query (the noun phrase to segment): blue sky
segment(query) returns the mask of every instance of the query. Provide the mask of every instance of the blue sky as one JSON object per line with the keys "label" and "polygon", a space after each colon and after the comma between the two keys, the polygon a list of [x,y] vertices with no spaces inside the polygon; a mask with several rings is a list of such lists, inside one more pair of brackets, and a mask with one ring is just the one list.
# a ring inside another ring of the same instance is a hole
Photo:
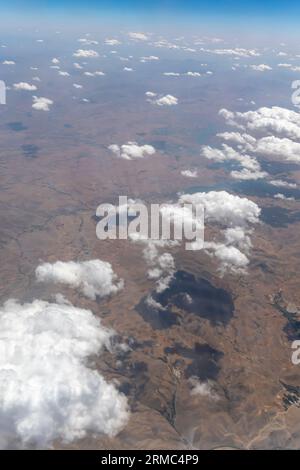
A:
{"label": "blue sky", "polygon": [[149,0],[12,0],[5,6],[0,8],[10,11],[17,9],[34,12],[43,11],[67,10],[74,13],[81,10],[86,12],[91,11],[103,11],[135,13],[138,12],[155,12],[184,13],[214,16],[243,15],[262,15],[266,17],[282,16],[281,15],[293,17],[300,11],[300,2],[295,0],[254,0],[250,1],[236,0]]}
{"label": "blue sky", "polygon": [[112,25],[120,30],[125,27],[154,29],[175,30],[179,27],[186,32],[203,30],[210,31],[214,34],[222,33],[223,30],[233,34],[236,32],[242,34],[247,30],[248,34],[255,35],[255,31],[270,37],[279,34],[286,35],[297,38],[300,9],[300,0],[254,0],[250,1],[240,0],[80,0],[11,0],[0,6],[0,26],[2,30],[15,30],[19,27],[37,27],[46,28],[52,24],[61,27],[72,29],[75,25],[90,28],[93,24],[98,27],[100,22],[103,28]]}

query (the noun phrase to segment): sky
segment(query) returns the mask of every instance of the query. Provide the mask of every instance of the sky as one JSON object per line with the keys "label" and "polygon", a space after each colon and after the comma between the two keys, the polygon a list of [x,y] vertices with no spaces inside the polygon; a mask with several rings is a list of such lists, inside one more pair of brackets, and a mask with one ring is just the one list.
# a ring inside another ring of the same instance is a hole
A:
{"label": "sky", "polygon": [[254,0],[250,1],[232,0],[215,0],[213,1],[205,0],[123,0],[26,0],[12,0],[0,9],[17,14],[19,9],[20,12],[36,13],[64,11],[73,13],[106,12],[113,14],[123,13],[135,15],[140,14],[163,13],[171,15],[183,14],[200,16],[219,17],[237,17],[262,16],[268,18],[275,18],[279,19],[283,16],[287,16],[292,20],[300,9],[299,1],[293,0]]}
{"label": "sky", "polygon": [[55,27],[65,31],[70,30],[86,29],[92,32],[98,30],[100,25],[103,30],[111,25],[115,29],[133,28],[139,30],[170,32],[174,33],[179,27],[183,34],[190,33],[199,33],[200,29],[203,34],[231,34],[267,37],[274,37],[274,33],[289,37],[298,40],[298,20],[300,12],[300,2],[295,0],[255,0],[249,1],[233,0],[67,0],[12,0],[8,2],[1,2],[0,11],[0,26],[2,33],[18,34],[18,31],[25,30],[39,29],[45,32]]}

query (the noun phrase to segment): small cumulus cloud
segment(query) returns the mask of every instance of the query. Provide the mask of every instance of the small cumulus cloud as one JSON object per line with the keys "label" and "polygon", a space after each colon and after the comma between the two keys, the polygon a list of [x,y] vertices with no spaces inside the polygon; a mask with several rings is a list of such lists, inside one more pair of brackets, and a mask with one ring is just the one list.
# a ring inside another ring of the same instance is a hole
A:
{"label": "small cumulus cloud", "polygon": [[99,57],[99,56],[98,52],[94,50],[82,49],[78,49],[77,51],[73,53],[73,56],[79,58],[95,58]]}
{"label": "small cumulus cloud", "polygon": [[89,77],[104,76],[105,76],[105,73],[101,71],[97,71],[93,72],[86,71],[85,73],[84,71],[84,75]]}
{"label": "small cumulus cloud", "polygon": [[135,142],[129,142],[120,146],[116,144],[113,144],[108,147],[110,151],[111,151],[118,157],[127,160],[131,160],[144,158],[145,156],[152,155],[156,152],[153,146],[147,144],[143,145],[139,145]]}
{"label": "small cumulus cloud", "polygon": [[80,44],[89,45],[98,45],[98,41],[86,38],[81,38],[77,40],[79,41],[78,42],[82,43]]}
{"label": "small cumulus cloud", "polygon": [[261,64],[257,65],[250,65],[250,68],[256,71],[263,72],[273,70],[271,69],[273,68],[268,65],[264,64]]}
{"label": "small cumulus cloud", "polygon": [[74,68],[79,69],[83,69],[83,66],[76,62],[74,63],[73,64]]}
{"label": "small cumulus cloud", "polygon": [[139,32],[129,32],[128,35],[130,39],[140,41],[145,41],[149,39],[149,38],[145,33]]}
{"label": "small cumulus cloud", "polygon": [[190,178],[195,178],[199,175],[198,174],[197,170],[182,170],[181,173],[184,176]]}
{"label": "small cumulus cloud", "polygon": [[146,92],[146,96],[149,98],[148,101],[153,104],[159,106],[173,106],[178,104],[178,98],[170,94],[159,96],[155,93],[150,92]]}
{"label": "small cumulus cloud", "polygon": [[291,201],[295,201],[295,198],[293,197],[288,197],[281,193],[278,193],[274,195],[274,198],[282,200]]}
{"label": "small cumulus cloud", "polygon": [[191,395],[203,397],[206,397],[212,400],[217,400],[220,398],[219,397],[215,391],[213,382],[209,380],[207,381],[200,381],[199,378],[195,377],[190,377],[189,382],[189,383],[191,387]]}
{"label": "small cumulus cloud", "polygon": [[158,61],[159,59],[159,57],[157,56],[151,55],[149,56],[144,56],[140,58],[140,62],[144,63],[147,62],[154,61]]}
{"label": "small cumulus cloud", "polygon": [[36,277],[38,282],[47,282],[65,284],[73,288],[78,289],[87,297],[93,300],[114,294],[123,288],[124,282],[114,272],[110,263],[96,259],[82,262],[73,262],[75,261],[66,262],[58,261],[54,263],[45,263],[37,267],[36,272]]}
{"label": "small cumulus cloud", "polygon": [[112,38],[108,38],[106,39],[105,40],[105,44],[111,46],[116,46],[121,45],[121,42],[119,40]]}
{"label": "small cumulus cloud", "polygon": [[15,83],[13,86],[14,89],[16,90],[33,91],[37,90],[37,87],[34,85],[30,84],[26,82],[18,82],[20,83]]}
{"label": "small cumulus cloud", "polygon": [[33,96],[33,101],[32,108],[39,111],[46,111],[46,112],[50,110],[50,107],[53,103],[54,102],[50,99],[43,97],[41,97]]}

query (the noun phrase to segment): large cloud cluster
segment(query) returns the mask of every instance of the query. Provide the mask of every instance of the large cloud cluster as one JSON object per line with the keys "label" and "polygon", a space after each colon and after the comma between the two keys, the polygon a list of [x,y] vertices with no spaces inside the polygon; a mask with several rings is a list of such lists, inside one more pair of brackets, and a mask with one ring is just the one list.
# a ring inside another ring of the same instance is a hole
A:
{"label": "large cloud cluster", "polygon": [[209,146],[204,146],[202,149],[202,154],[205,158],[219,162],[232,161],[236,161],[241,165],[242,169],[239,171],[235,170],[231,171],[231,176],[236,179],[245,180],[254,180],[266,177],[268,173],[262,171],[259,163],[256,158],[243,153],[237,151],[231,147],[226,144],[223,144],[221,149],[213,148]]}
{"label": "large cloud cluster", "polygon": [[85,296],[93,300],[94,300],[98,297],[103,297],[114,294],[123,288],[123,280],[118,278],[114,272],[110,263],[96,259],[82,262],[73,262],[75,261],[66,262],[58,261],[52,264],[50,263],[44,263],[37,267],[36,272],[36,277],[39,282],[44,282],[61,283],[77,289],[80,289]]}
{"label": "large cloud cluster", "polygon": [[259,110],[243,112],[233,112],[225,109],[221,109],[219,114],[231,125],[250,131],[255,132],[267,133],[269,134],[276,133],[292,139],[300,139],[300,115],[295,111],[280,107],[275,106],[270,108],[266,107],[259,108]]}
{"label": "large cloud cluster", "polygon": [[108,147],[117,157],[127,160],[131,160],[143,158],[148,155],[153,155],[155,152],[155,148],[152,146],[147,144],[143,145],[139,145],[135,142],[129,142],[120,146],[116,144],[113,144]]}
{"label": "large cloud cluster", "polygon": [[224,191],[213,191],[205,193],[185,194],[180,196],[179,201],[181,204],[188,203],[195,206],[200,205],[204,207],[205,219],[205,223],[211,223],[220,228],[224,238],[220,241],[205,241],[204,246],[207,253],[214,256],[219,260],[221,273],[228,271],[235,273],[245,273],[249,260],[248,256],[251,248],[251,241],[250,236],[252,232],[251,225],[259,223],[260,209],[256,203],[246,198],[242,198]]}
{"label": "large cloud cluster", "polygon": [[[207,254],[216,258],[219,262],[219,270],[222,275],[227,271],[237,274],[245,273],[249,262],[250,251],[252,246],[251,237],[254,225],[258,223],[261,211],[257,204],[248,199],[233,195],[225,191],[212,191],[190,194],[181,194],[177,202],[161,205],[160,210],[161,220],[169,229],[163,233],[165,238],[157,240],[147,238],[147,236],[131,232],[130,237],[132,241],[144,244],[143,254],[148,267],[148,278],[156,280],[156,291],[161,292],[167,288],[175,273],[175,264],[173,256],[165,250],[179,245],[181,240],[189,240],[189,249],[194,250],[204,249]],[[205,227],[211,226],[215,237],[210,241],[204,241],[203,224],[203,211]],[[172,237],[175,232],[180,233],[180,237]],[[181,237],[183,231],[185,236]]]}
{"label": "large cloud cluster", "polygon": [[[208,146],[202,146],[202,154],[205,158],[219,162],[230,161],[234,161],[240,164],[242,170],[235,170],[231,171],[231,176],[241,180],[246,179],[250,180],[270,177],[267,173],[262,170],[256,156],[265,156],[277,158],[290,162],[300,163],[300,116],[295,111],[279,107],[262,107],[255,111],[239,112],[233,112],[226,109],[221,109],[219,113],[225,120],[228,125],[236,128],[236,131],[219,133],[217,136],[226,142],[219,148],[215,148]],[[229,141],[235,148],[229,146]]]}
{"label": "large cloud cluster", "polygon": [[256,203],[248,199],[233,195],[225,191],[212,191],[208,192],[202,192],[191,194],[184,194],[179,197],[179,202],[183,203],[200,204],[204,206],[205,212],[205,217],[206,221],[218,222],[229,227],[244,226],[257,223],[259,219],[260,210]]}
{"label": "large cloud cluster", "polygon": [[[226,121],[230,125],[238,128],[244,132],[244,135],[248,141],[244,141],[240,142],[240,150],[255,153],[253,154],[264,155],[283,158],[282,159],[295,162],[300,163],[300,128],[300,115],[295,111],[279,107],[270,107],[272,108],[263,107],[255,111],[241,112],[232,112],[225,109],[220,110],[220,114]],[[252,135],[246,134],[251,133]]]}
{"label": "large cloud cluster", "polygon": [[67,442],[84,437],[87,432],[97,432],[113,436],[125,425],[128,415],[126,398],[118,392],[114,385],[107,383],[99,373],[87,365],[88,356],[99,354],[104,347],[109,348],[113,331],[104,328],[91,311],[77,308],[69,304],[50,303],[38,300],[22,305],[13,300],[8,300],[0,310],[0,448],[36,446],[42,448],[49,447],[54,440],[59,439]]}

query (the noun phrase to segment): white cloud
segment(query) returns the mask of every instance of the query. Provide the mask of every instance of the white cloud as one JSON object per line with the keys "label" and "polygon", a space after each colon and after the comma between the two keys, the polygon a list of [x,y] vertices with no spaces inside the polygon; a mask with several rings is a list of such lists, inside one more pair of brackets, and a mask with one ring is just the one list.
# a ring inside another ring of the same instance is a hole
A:
{"label": "white cloud", "polygon": [[136,233],[130,234],[131,241],[142,244],[145,246],[143,250],[143,255],[148,267],[147,273],[149,278],[156,281],[156,292],[162,292],[167,289],[175,273],[175,261],[172,255],[167,252],[161,253],[160,249],[167,247],[173,247],[179,244],[177,241],[167,240],[159,240],[145,239]]}
{"label": "white cloud", "polygon": [[226,244],[232,245],[236,245],[238,248],[247,252],[248,252],[252,245],[250,237],[251,232],[250,230],[246,232],[243,227],[236,226],[229,228],[225,229],[224,233]]}
{"label": "white cloud", "polygon": [[145,94],[146,96],[150,98],[153,97],[157,96],[157,94],[153,92],[149,91],[148,90]]}
{"label": "white cloud", "polygon": [[58,74],[62,76],[69,77],[70,75],[68,72],[64,71],[59,71]]}
{"label": "white cloud", "polygon": [[129,67],[125,67],[124,66],[123,71],[132,72],[133,70],[133,69]]}
{"label": "white cloud", "polygon": [[[160,211],[163,221],[167,221],[169,227],[174,225],[174,230],[179,230],[180,236],[184,230],[185,235],[190,234],[194,241],[190,243],[192,245],[191,249],[201,249],[203,246],[203,238],[202,233],[204,236],[203,229],[203,222],[200,211],[197,220],[190,207],[186,207],[181,204],[165,204],[161,207]],[[195,232],[198,234],[196,239]]]}
{"label": "white cloud", "polygon": [[15,61],[9,60],[5,60],[1,63],[4,65],[15,65]]}
{"label": "white cloud", "polygon": [[98,297],[104,297],[115,293],[122,289],[124,284],[122,279],[119,279],[114,272],[110,263],[96,259],[82,262],[73,262],[75,261],[66,262],[58,261],[52,264],[48,263],[45,263],[37,267],[36,272],[37,281],[42,282],[62,283],[79,290],[87,297],[94,300]]}
{"label": "white cloud", "polygon": [[128,35],[130,38],[131,39],[141,41],[145,41],[149,39],[147,35],[145,33],[139,32],[129,32]]}
{"label": "white cloud", "polygon": [[[147,100],[149,101],[153,104],[160,106],[171,106],[176,105],[178,104],[178,100],[175,96],[168,94],[158,98]],[[149,93],[148,91],[146,95],[149,97]]]}
{"label": "white cloud", "polygon": [[119,40],[115,39],[111,39],[107,38],[106,40],[105,38],[105,44],[111,46],[116,46],[121,44],[121,42]]}
{"label": "white cloud", "polygon": [[8,300],[0,310],[0,448],[33,447],[44,448],[51,447],[52,442],[57,439],[68,442],[85,437],[87,433],[103,433],[113,437],[125,424],[128,418],[128,410],[126,398],[118,392],[114,385],[109,383],[94,369],[88,367],[87,360],[89,356],[98,355],[104,347],[110,348],[110,340],[114,332],[103,327],[98,319],[88,310],[81,309],[65,304],[50,303],[39,300],[22,305],[13,300]]}
{"label": "white cloud", "polygon": [[260,64],[258,65],[250,65],[250,68],[256,71],[263,72],[272,70],[272,67],[269,66],[265,64]]}
{"label": "white cloud", "polygon": [[246,147],[248,144],[253,145],[256,143],[256,139],[250,135],[245,133],[233,132],[222,132],[224,133],[219,133],[218,132],[217,137],[224,139],[226,141],[230,141],[232,142]]}
{"label": "white cloud", "polygon": [[79,89],[83,88],[82,85],[74,83],[73,86],[74,88]]}
{"label": "white cloud", "polygon": [[97,51],[93,50],[78,49],[73,55],[74,57],[81,58],[95,58],[99,57],[99,55]]}
{"label": "white cloud", "polygon": [[41,97],[33,96],[33,101],[32,108],[39,111],[48,111],[50,110],[49,106],[53,104],[53,101],[47,98],[43,97]]}
{"label": "white cloud", "polygon": [[251,146],[251,151],[264,155],[277,157],[281,157],[285,160],[290,161],[297,163],[300,163],[300,143],[291,140],[287,138],[279,138],[275,136],[269,136],[261,139],[257,140],[256,144]]}
{"label": "white cloud", "polygon": [[255,111],[239,112],[234,112],[223,109],[219,113],[229,125],[237,127],[240,131],[219,133],[217,136],[227,141],[230,141],[237,145],[238,151],[224,144],[221,149],[215,149],[207,146],[202,148],[202,152],[205,157],[216,161],[235,160],[239,162],[243,167],[242,171],[237,171],[231,172],[231,176],[240,179],[254,179],[266,177],[266,173],[261,171],[260,165],[254,156],[248,156],[245,152],[259,155],[278,158],[296,163],[300,163],[300,143],[295,141],[300,139],[300,117],[298,113],[288,109],[277,107],[268,108],[264,107]]}
{"label": "white cloud", "polygon": [[232,195],[225,191],[213,191],[206,193],[184,194],[180,196],[179,203],[187,203],[195,205],[200,205],[204,207],[205,220],[206,224],[211,223],[220,227],[224,239],[220,241],[206,241],[204,245],[205,250],[208,254],[217,258],[220,263],[219,269],[222,275],[227,271],[235,273],[245,273],[249,260],[248,256],[251,248],[251,241],[250,236],[252,232],[251,225],[259,222],[260,208],[252,201],[246,198],[242,198],[238,196]]}
{"label": "white cloud", "polygon": [[[243,168],[239,171],[232,171],[231,176],[236,179],[247,180],[254,180],[266,177],[267,173],[262,171],[259,163],[256,158],[236,151],[236,150],[226,144],[223,144],[221,149],[213,148],[209,146],[202,147],[202,155],[206,158],[217,162],[234,161],[238,162]],[[230,137],[234,139],[238,139],[246,141],[246,138],[237,133],[233,134]],[[229,135],[226,135],[226,138],[229,138]],[[220,137],[223,134],[219,134]]]}
{"label": "white cloud", "polygon": [[293,197],[287,197],[283,194],[282,193],[278,193],[274,195],[274,198],[284,200],[291,201],[295,201],[295,198]]}
{"label": "white cloud", "polygon": [[181,173],[183,176],[191,178],[195,178],[199,175],[198,174],[197,170],[182,170]]}
{"label": "white cloud", "polygon": [[83,75],[91,77],[100,76],[104,76],[105,74],[105,73],[101,71],[89,72],[88,71],[83,73],[85,74]]}
{"label": "white cloud", "polygon": [[78,42],[82,43],[80,44],[89,45],[98,45],[98,41],[85,38],[81,38],[77,40],[79,41]]}
{"label": "white cloud", "polygon": [[200,50],[204,52],[212,53],[212,54],[229,56],[244,57],[254,57],[261,56],[259,52],[253,49],[236,48],[232,49],[207,49],[201,48]]}
{"label": "white cloud", "polygon": [[180,49],[180,46],[176,44],[170,42],[164,39],[157,41],[153,43],[153,46],[159,48],[176,49]]}
{"label": "white cloud", "polygon": [[28,83],[24,82],[18,82],[20,83],[15,83],[13,86],[15,90],[35,91],[36,89],[37,91],[37,87]]}
{"label": "white cloud", "polygon": [[143,158],[148,155],[153,155],[155,152],[155,148],[152,146],[147,144],[143,145],[139,145],[135,142],[129,142],[120,146],[116,144],[112,144],[107,148],[120,158],[127,160],[131,160],[136,159]]}
{"label": "white cloud", "polygon": [[60,60],[56,58],[53,58],[52,61],[52,63],[56,65],[60,63]]}
{"label": "white cloud", "polygon": [[157,56],[151,55],[149,56],[144,56],[140,58],[140,62],[144,63],[145,62],[154,61],[158,61],[159,59],[159,57]]}
{"label": "white cloud", "polygon": [[216,394],[214,390],[213,383],[210,381],[202,382],[196,377],[190,377],[189,382],[192,387],[191,391],[191,395],[195,395],[203,397],[207,397],[212,400],[218,400],[219,398],[217,394]]}
{"label": "white cloud", "polygon": [[233,112],[226,109],[221,109],[219,113],[227,122],[230,125],[238,127],[242,129],[254,132],[260,132],[267,133],[274,132],[280,135],[294,139],[300,139],[300,116],[298,112],[280,107],[270,107],[272,108],[262,107],[255,111],[239,112]]}
{"label": "white cloud", "polygon": [[220,269],[223,274],[226,270],[230,270],[234,273],[244,273],[246,268],[249,263],[249,260],[245,254],[240,251],[241,250],[232,245],[228,246],[222,243],[206,242],[205,247],[209,253],[212,252],[215,257],[222,263]]}
{"label": "white cloud", "polygon": [[198,72],[189,71],[185,73],[186,76],[197,77],[201,77],[202,75],[202,74]]}
{"label": "white cloud", "polygon": [[[252,247],[251,236],[253,229],[253,225],[259,223],[260,209],[257,204],[246,198],[242,198],[224,191],[212,191],[206,193],[182,194],[176,203],[165,204],[159,209],[162,220],[167,222],[166,227],[182,228],[184,223],[184,232],[197,233],[198,238],[191,245],[191,249],[196,250],[203,247],[202,238],[198,237],[203,231],[203,221],[199,219],[195,222],[195,216],[190,207],[199,209],[199,215],[204,208],[205,226],[211,225],[216,240],[204,242],[204,249],[207,254],[216,258],[219,262],[218,268],[222,276],[227,271],[237,274],[244,274],[249,263],[249,255]],[[161,292],[168,286],[175,273],[175,264],[173,256],[168,256],[167,252],[160,254],[161,249],[170,248],[178,246],[180,241],[166,238],[158,240],[148,239],[144,234],[130,233],[130,239],[145,246],[143,254],[148,266],[148,277],[156,280],[156,289]],[[169,233],[172,234],[172,228]]]}
{"label": "white cloud", "polygon": [[277,187],[283,187],[295,189],[297,188],[297,184],[295,183],[290,183],[283,180],[272,180],[271,179],[270,184]]}
{"label": "white cloud", "polygon": [[145,301],[148,306],[153,308],[157,310],[165,311],[166,309],[166,307],[164,307],[158,302],[150,295],[148,295]]}
{"label": "white cloud", "polygon": [[264,178],[269,175],[265,172],[260,170],[250,170],[246,168],[242,168],[244,169],[238,171],[236,170],[231,171],[230,174],[232,178],[240,180],[256,180]]}
{"label": "white cloud", "polygon": [[180,73],[176,72],[164,72],[163,74],[164,76],[179,77],[180,75]]}
{"label": "white cloud", "polygon": [[209,193],[201,192],[193,194],[184,194],[179,197],[179,202],[183,203],[202,204],[205,209],[205,218],[209,221],[218,222],[227,226],[240,226],[242,227],[248,224],[253,224],[258,223],[259,220],[260,210],[256,203],[246,198],[242,198],[236,195],[233,195],[225,191],[210,191]]}
{"label": "white cloud", "polygon": [[[156,253],[158,254],[151,260],[153,264],[152,263],[152,267],[148,271],[148,275],[150,279],[157,279],[156,286],[156,292],[162,292],[167,289],[174,275],[175,271],[175,262],[173,256],[169,253],[166,252],[161,254]],[[149,252],[145,248],[144,253],[145,258],[147,258],[147,253]]]}

